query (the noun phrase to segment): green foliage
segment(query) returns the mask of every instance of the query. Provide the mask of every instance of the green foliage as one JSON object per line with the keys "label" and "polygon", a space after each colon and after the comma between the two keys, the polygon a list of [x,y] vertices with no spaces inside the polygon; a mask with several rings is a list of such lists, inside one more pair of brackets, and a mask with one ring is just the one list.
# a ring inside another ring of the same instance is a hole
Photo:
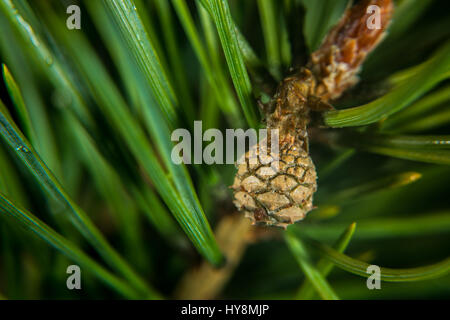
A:
{"label": "green foliage", "polygon": [[[194,120],[202,120],[205,128],[261,127],[256,100],[273,90],[273,79],[281,80],[299,53],[294,43],[302,41],[303,57],[319,47],[328,30],[337,22],[350,1],[318,0],[311,1],[135,0],[82,1],[82,30],[66,29],[66,1],[0,0],[0,60],[3,76],[0,115],[0,298],[80,298],[65,288],[65,268],[74,262],[83,268],[84,298],[172,298],[181,278],[201,260],[220,269],[226,260],[211,226],[219,226],[224,214],[233,214],[230,186],[235,170],[234,166],[176,165],[171,161],[171,132],[178,127],[191,128]],[[437,1],[397,0],[395,18],[385,40],[364,65],[360,84],[334,105],[340,108],[319,115],[320,127],[311,132],[311,155],[317,167],[319,188],[314,202],[318,207],[303,221],[287,229],[283,236],[250,245],[220,296],[226,298],[364,299],[379,298],[448,298],[450,214],[447,192],[450,175],[450,88],[449,10],[442,9]],[[365,289],[366,268],[371,264],[381,265],[381,281],[403,283],[384,284],[381,291]],[[291,30],[294,25],[303,25],[302,30]]]}
{"label": "green foliage", "polygon": [[365,105],[338,111],[330,111],[325,114],[325,123],[331,127],[340,127],[357,126],[370,124],[383,119],[401,110],[406,107],[426,93],[439,83],[450,76],[450,41],[442,46],[432,57],[417,69],[408,77],[399,83],[387,94]]}
{"label": "green foliage", "polygon": [[[355,231],[356,223],[352,223],[343,233],[339,238],[334,246],[337,251],[341,253],[345,250],[349,243]],[[298,290],[296,298],[300,300],[310,299],[314,297],[314,292],[312,282],[306,281],[302,285]],[[334,264],[322,257],[317,263],[316,269],[325,277],[330,273],[334,265]]]}
{"label": "green foliage", "polygon": [[[406,269],[401,269],[381,268],[380,275],[381,280],[395,282],[418,281],[426,280],[446,275],[450,270],[450,258],[447,259],[435,264],[422,267]],[[347,271],[364,277],[368,277],[367,269],[369,264],[349,257],[327,246],[316,241],[310,241],[311,245],[337,266]]]}
{"label": "green foliage", "polygon": [[341,16],[349,2],[348,0],[321,0],[315,1],[303,0],[301,1],[306,10],[306,15],[303,29],[310,52],[317,50],[325,36],[331,27],[338,22]]}
{"label": "green foliage", "polygon": [[286,241],[289,247],[299,264],[301,268],[305,275],[315,288],[319,294],[323,299],[330,300],[337,300],[338,298],[319,270],[312,265],[311,261],[306,249],[303,244],[300,240],[294,237],[290,233],[286,233]]}
{"label": "green foliage", "polygon": [[[80,264],[80,266],[88,268],[92,272],[96,274],[99,278],[123,296],[129,298],[137,298],[141,296],[125,282],[112,274],[82,252],[79,248],[56,232],[30,213],[18,208],[0,193],[0,211],[3,215],[7,215],[17,220],[17,223],[37,234],[41,238],[46,241],[52,246],[70,258],[75,262]],[[150,298],[156,296],[149,296]]]}
{"label": "green foliage", "polygon": [[237,31],[231,16],[230,10],[227,1],[223,0],[198,0],[210,14],[215,23],[233,82],[246,119],[249,126],[254,128],[258,126],[258,122],[256,113],[254,100],[252,98],[252,88],[249,77],[244,64],[244,58],[239,46]]}

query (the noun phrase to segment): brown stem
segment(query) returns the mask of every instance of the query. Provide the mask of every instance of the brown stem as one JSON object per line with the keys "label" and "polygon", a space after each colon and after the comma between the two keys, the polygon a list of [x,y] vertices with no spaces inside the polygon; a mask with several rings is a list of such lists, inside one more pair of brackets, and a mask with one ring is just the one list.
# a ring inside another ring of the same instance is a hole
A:
{"label": "brown stem", "polygon": [[231,214],[223,217],[217,226],[215,234],[219,246],[226,257],[227,261],[225,266],[221,268],[215,268],[205,261],[192,269],[185,274],[175,292],[176,299],[190,299],[194,300],[201,299],[211,299],[217,296],[227,282],[241,258],[246,248],[249,241],[249,235],[251,224],[249,220],[244,218],[241,214]]}

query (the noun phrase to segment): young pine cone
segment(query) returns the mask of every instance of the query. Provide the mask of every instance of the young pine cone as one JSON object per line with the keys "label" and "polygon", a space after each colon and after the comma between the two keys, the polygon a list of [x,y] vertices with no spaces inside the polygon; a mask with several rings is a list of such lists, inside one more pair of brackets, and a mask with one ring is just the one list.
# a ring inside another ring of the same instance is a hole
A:
{"label": "young pine cone", "polygon": [[[338,98],[345,90],[357,82],[356,75],[366,55],[375,48],[384,34],[390,20],[392,9],[392,0],[363,0],[345,12],[341,20],[325,39],[320,49],[312,54],[308,67],[302,69],[296,74],[283,80],[271,102],[276,107],[267,114],[268,137],[251,148],[245,155],[245,161],[237,165],[238,169],[233,186],[234,192],[234,204],[255,224],[285,228],[289,225],[303,219],[313,207],[313,195],[317,188],[317,176],[314,164],[309,155],[307,127],[310,119],[309,110],[322,110],[328,106],[327,100]],[[368,29],[365,22],[368,16],[366,9],[370,5],[377,5],[381,7],[381,29],[375,30]],[[279,145],[278,152],[271,150],[270,129],[279,129]]]}
{"label": "young pine cone", "polygon": [[250,218],[253,223],[266,225],[283,227],[303,219],[308,211],[312,210],[312,197],[317,188],[315,167],[308,153],[307,125],[309,120],[310,101],[315,85],[315,81],[310,71],[304,68],[301,73],[293,77],[286,78],[280,85],[274,98],[276,104],[274,112],[268,116],[267,123],[269,129],[279,129],[279,152],[274,152],[271,148],[272,137],[269,130],[268,137],[251,148],[245,155],[245,162],[238,165],[238,170],[232,187],[235,191],[235,204],[239,210],[244,211],[246,217]]}

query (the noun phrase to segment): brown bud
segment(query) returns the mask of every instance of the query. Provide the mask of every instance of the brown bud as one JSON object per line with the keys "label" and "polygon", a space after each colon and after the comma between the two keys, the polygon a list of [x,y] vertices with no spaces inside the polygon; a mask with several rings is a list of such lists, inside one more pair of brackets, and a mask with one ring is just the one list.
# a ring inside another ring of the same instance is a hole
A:
{"label": "brown bud", "polygon": [[[345,90],[356,84],[358,80],[357,75],[363,62],[368,54],[373,51],[386,33],[387,28],[390,23],[393,10],[393,5],[392,0],[362,0],[352,7],[347,9],[340,21],[329,33],[318,50],[313,53],[308,66],[312,71],[316,78],[317,84],[315,95],[322,98],[325,101],[338,98]],[[380,28],[369,28],[367,23],[373,13],[367,10],[368,7],[374,5],[380,8]]]}

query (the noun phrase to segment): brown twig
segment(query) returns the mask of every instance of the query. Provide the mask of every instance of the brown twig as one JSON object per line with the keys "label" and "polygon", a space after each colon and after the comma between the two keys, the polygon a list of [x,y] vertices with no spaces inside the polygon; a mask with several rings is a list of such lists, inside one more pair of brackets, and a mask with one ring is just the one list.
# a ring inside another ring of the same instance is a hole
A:
{"label": "brown twig", "polygon": [[246,248],[249,241],[250,222],[241,215],[236,214],[227,215],[222,218],[217,227],[215,234],[218,243],[227,260],[225,266],[221,268],[215,268],[205,261],[200,266],[196,266],[185,274],[175,292],[176,299],[190,299],[194,300],[201,299],[210,299],[215,298],[227,282],[241,258]]}

